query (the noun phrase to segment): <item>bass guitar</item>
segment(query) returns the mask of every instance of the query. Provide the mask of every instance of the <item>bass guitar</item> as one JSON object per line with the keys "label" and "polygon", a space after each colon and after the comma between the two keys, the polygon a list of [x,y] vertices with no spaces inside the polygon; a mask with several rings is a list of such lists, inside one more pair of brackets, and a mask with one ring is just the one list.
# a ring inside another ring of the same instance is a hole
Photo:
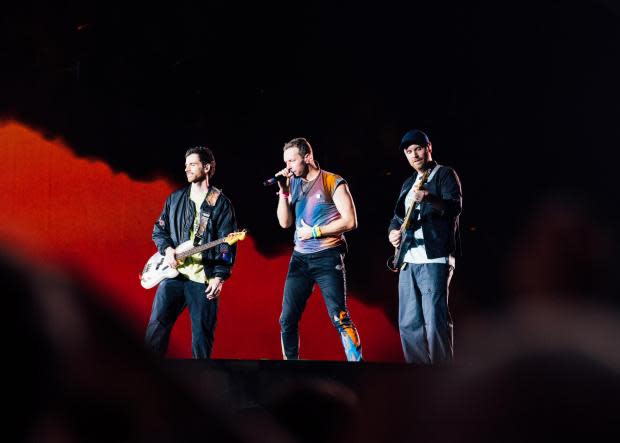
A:
{"label": "bass guitar", "polygon": [[[419,203],[414,200],[408,209],[400,229],[400,238],[401,240],[399,244],[395,249],[394,255],[388,258],[387,265],[388,269],[393,272],[399,272],[404,262],[404,258],[414,238],[414,233],[409,230],[411,223],[411,217]],[[414,190],[417,191],[423,188],[427,181],[432,169],[431,167],[424,172],[420,181],[414,186]]]}
{"label": "bass guitar", "polygon": [[[175,278],[179,273],[179,271],[171,267],[163,261],[165,257],[157,252],[149,258],[140,276],[141,285],[146,289],[150,289],[158,284],[166,278]],[[191,239],[179,245],[175,250],[175,257],[178,263],[182,264],[184,259],[195,254],[209,249],[223,243],[227,243],[231,245],[245,238],[247,230],[235,232],[229,234],[225,237],[195,247]]]}

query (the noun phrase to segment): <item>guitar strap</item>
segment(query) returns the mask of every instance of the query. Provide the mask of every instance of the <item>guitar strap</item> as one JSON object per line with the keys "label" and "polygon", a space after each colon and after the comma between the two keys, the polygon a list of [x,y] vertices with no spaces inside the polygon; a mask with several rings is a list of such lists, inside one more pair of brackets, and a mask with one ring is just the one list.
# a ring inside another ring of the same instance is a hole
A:
{"label": "guitar strap", "polygon": [[196,234],[194,238],[194,246],[198,246],[203,238],[205,230],[207,226],[211,216],[214,207],[221,192],[220,190],[212,186],[211,186],[205,200],[207,204],[206,208],[204,209],[201,208],[200,219],[198,229]]}

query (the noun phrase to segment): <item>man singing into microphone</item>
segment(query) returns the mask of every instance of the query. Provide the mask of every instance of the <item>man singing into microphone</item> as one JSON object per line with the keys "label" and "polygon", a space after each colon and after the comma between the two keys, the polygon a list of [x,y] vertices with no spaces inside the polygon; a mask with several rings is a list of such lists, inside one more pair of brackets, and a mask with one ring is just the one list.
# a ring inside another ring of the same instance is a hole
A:
{"label": "man singing into microphone", "polygon": [[315,283],[319,286],[332,323],[339,333],[348,361],[362,361],[362,350],[358,332],[350,317],[346,302],[346,284],[344,260],[346,243],[343,233],[357,228],[356,210],[346,182],[341,176],[320,169],[314,159],[312,148],[305,138],[296,138],[284,144],[283,157],[287,167],[276,174],[279,191],[277,215],[281,228],[288,228],[295,223],[294,246],[285,283],[282,310],[280,318],[283,357],[288,360],[299,359],[299,342],[298,325]]}

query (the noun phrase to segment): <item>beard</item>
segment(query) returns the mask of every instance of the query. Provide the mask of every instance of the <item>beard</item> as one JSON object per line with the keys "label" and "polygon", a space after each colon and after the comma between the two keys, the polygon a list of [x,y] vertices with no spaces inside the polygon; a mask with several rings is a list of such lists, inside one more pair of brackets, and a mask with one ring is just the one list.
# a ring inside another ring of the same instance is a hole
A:
{"label": "beard", "polygon": [[304,163],[303,168],[300,174],[295,176],[298,176],[296,177],[304,178],[306,177],[309,171],[309,167],[307,163]]}
{"label": "beard", "polygon": [[186,175],[188,183],[199,183],[205,180],[206,178],[206,174],[188,174],[190,175]]}

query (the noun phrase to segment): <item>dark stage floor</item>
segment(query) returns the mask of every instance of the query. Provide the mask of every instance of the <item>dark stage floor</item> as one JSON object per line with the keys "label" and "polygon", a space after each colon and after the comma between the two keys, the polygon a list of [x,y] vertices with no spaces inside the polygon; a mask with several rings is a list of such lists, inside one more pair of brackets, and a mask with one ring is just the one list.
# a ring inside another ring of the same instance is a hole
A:
{"label": "dark stage floor", "polygon": [[429,368],[400,364],[329,362],[321,361],[214,360],[210,361],[166,360],[163,365],[165,372],[232,419],[232,423],[242,429],[249,426],[251,439],[258,441],[276,441],[273,424],[301,441],[517,441],[538,441],[543,438],[594,435],[617,431],[613,402],[620,392],[620,381],[614,372],[583,356],[562,352],[526,355],[498,363],[496,367],[458,366]]}

